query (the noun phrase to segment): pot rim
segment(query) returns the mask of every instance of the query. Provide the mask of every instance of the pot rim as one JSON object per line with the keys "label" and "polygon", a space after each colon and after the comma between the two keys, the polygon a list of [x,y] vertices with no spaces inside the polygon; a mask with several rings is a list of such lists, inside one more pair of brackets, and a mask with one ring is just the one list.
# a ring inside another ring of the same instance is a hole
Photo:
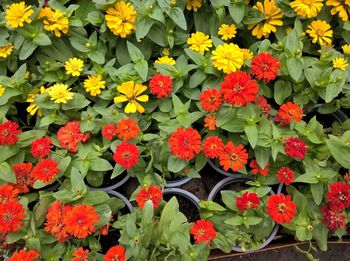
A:
{"label": "pot rim", "polygon": [[209,158],[208,161],[209,165],[215,170],[219,173],[227,177],[240,178],[250,177],[254,175],[251,174],[242,174],[235,172],[228,172],[218,167],[215,163],[215,161]]}
{"label": "pot rim", "polygon": [[118,198],[124,202],[130,213],[133,211],[133,207],[129,200],[123,195],[121,193],[111,190],[113,191],[106,191],[106,193],[110,194],[108,195],[112,195]]}
{"label": "pot rim", "polygon": [[[126,173],[125,171],[126,175],[123,179],[116,183],[110,186],[104,187],[95,187],[87,185],[88,188],[96,190],[96,189],[101,190],[106,192],[110,192],[108,191],[113,190],[120,187],[126,183],[131,177],[127,172]],[[121,176],[123,174],[122,172]]]}
{"label": "pot rim", "polygon": [[166,181],[165,186],[167,188],[171,188],[178,187],[185,184],[191,180],[193,178],[189,177],[184,177],[174,180],[170,181]]}
{"label": "pot rim", "polygon": [[[224,179],[217,183],[211,191],[208,197],[208,200],[213,200],[213,199],[221,190],[224,186],[228,184],[241,182],[253,180],[249,177],[242,177],[240,178],[228,177]],[[234,245],[231,249],[236,252],[247,253],[252,253],[257,251],[267,246],[275,237],[279,229],[279,224],[275,223],[275,225],[271,233],[261,245],[255,249],[254,250],[250,249],[246,249],[245,251],[242,251],[242,249]],[[284,183],[281,183],[278,188],[277,192],[278,194],[282,190],[283,184]],[[270,194],[275,194],[275,193],[271,188]]]}
{"label": "pot rim", "polygon": [[[350,118],[348,116],[343,110],[339,109],[334,112],[328,114],[335,115],[334,116],[336,120],[339,124],[343,123],[346,120]],[[304,111],[305,114],[312,112],[317,112],[318,109],[323,105],[322,103],[318,103],[313,107],[312,108],[309,112]],[[326,115],[328,115],[327,114],[323,114]]]}
{"label": "pot rim", "polygon": [[192,202],[197,208],[199,210],[200,208],[199,203],[200,199],[192,193],[186,190],[179,188],[174,188],[168,187],[170,188],[165,188],[163,191],[163,195],[166,194],[173,194],[182,196],[186,198]]}

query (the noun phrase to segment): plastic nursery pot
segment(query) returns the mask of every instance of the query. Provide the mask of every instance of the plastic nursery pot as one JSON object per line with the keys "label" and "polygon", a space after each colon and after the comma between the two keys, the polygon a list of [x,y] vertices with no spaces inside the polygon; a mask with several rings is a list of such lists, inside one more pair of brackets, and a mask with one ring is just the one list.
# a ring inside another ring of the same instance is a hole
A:
{"label": "plastic nursery pot", "polygon": [[[214,200],[215,198],[218,194],[224,187],[233,183],[239,183],[249,181],[252,179],[246,177],[244,178],[239,178],[229,177],[224,179],[217,183],[210,193],[208,197],[208,200]],[[244,250],[243,252],[241,248],[233,246],[232,250],[236,252],[247,253],[252,253],[264,248],[265,247],[270,244],[272,240],[274,240],[275,237],[279,229],[279,225],[277,224],[276,223],[271,233],[266,239],[260,246],[253,250],[249,249]],[[279,194],[281,189],[282,191],[283,184],[279,184],[281,185],[278,188],[278,192]],[[270,195],[271,194],[276,194],[271,190]]]}
{"label": "plastic nursery pot", "polygon": [[323,105],[321,104],[317,104],[312,108],[310,112],[306,112],[306,120],[310,120],[312,117],[316,116],[317,120],[324,126],[327,127],[331,127],[331,125],[333,122],[337,122],[340,124],[344,122],[344,121],[348,119],[348,117],[344,111],[340,110],[340,109],[332,113],[328,114],[322,114],[318,112],[318,109]]}
{"label": "plastic nursery pot", "polygon": [[124,202],[127,209],[128,209],[129,213],[131,213],[133,209],[132,204],[130,202],[125,196],[118,192],[114,191],[106,191],[108,194],[113,196],[116,197]]}
{"label": "plastic nursery pot", "polygon": [[241,174],[237,173],[229,172],[224,170],[219,167],[218,166],[214,160],[210,159],[208,159],[208,162],[211,167],[218,173],[227,177],[230,177],[235,179],[244,178],[252,176],[252,175]]}
{"label": "plastic nursery pot", "polygon": [[[177,199],[179,204],[179,208],[182,213],[187,217],[189,222],[195,222],[195,221],[200,219],[199,212],[200,207],[199,204],[200,199],[193,194],[183,189],[177,188],[165,188],[163,191],[163,199],[168,200],[172,197],[170,196],[175,196]],[[195,209],[195,214],[194,212]]]}
{"label": "plastic nursery pot", "polygon": [[[104,177],[104,181],[101,186],[103,187],[96,187],[89,185],[87,186],[92,189],[97,189],[108,192],[115,189],[120,187],[126,183],[131,177],[130,174],[129,176],[125,170],[124,173],[120,174],[120,175],[113,179],[110,179],[108,174],[105,174]],[[103,185],[107,183],[109,185],[105,186]],[[113,183],[114,181],[116,183]],[[112,185],[109,184],[111,184],[112,182]]]}
{"label": "plastic nursery pot", "polygon": [[192,178],[188,177],[183,177],[178,179],[172,180],[166,180],[166,182],[165,187],[170,188],[178,187],[185,184],[185,183],[189,182]]}

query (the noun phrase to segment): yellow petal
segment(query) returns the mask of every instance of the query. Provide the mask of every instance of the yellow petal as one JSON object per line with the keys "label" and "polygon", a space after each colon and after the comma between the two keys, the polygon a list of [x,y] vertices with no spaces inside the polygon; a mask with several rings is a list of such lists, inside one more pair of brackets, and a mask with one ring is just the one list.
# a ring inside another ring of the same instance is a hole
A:
{"label": "yellow petal", "polygon": [[120,95],[114,98],[114,103],[121,103],[127,101],[128,101],[127,97],[123,95]]}
{"label": "yellow petal", "polygon": [[138,96],[139,95],[147,89],[148,88],[140,83],[138,83],[137,85],[136,83],[134,90],[135,96]]}
{"label": "yellow petal", "polygon": [[124,84],[118,86],[117,89],[120,92],[127,95],[127,96],[131,96],[133,95],[134,85],[133,81],[129,81],[125,83],[122,83]]}
{"label": "yellow petal", "polygon": [[136,107],[135,102],[129,102],[126,106],[124,111],[126,112],[124,113],[135,113],[136,111]]}
{"label": "yellow petal", "polygon": [[136,100],[143,102],[147,102],[149,99],[148,95],[142,95],[137,97],[136,96]]}
{"label": "yellow petal", "polygon": [[136,108],[138,112],[142,113],[146,110],[143,108],[144,107],[139,104],[139,103],[135,102]]}

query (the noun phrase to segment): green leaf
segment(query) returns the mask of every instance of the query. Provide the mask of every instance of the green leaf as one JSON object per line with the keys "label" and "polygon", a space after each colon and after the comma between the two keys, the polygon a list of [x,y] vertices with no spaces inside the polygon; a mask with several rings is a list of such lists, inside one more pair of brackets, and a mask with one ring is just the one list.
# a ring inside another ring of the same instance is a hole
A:
{"label": "green leaf", "polygon": [[247,136],[249,142],[253,149],[256,145],[258,140],[258,134],[257,125],[253,124],[255,125],[246,125],[244,128],[244,130]]}
{"label": "green leaf", "polygon": [[112,179],[118,176],[124,172],[125,170],[125,168],[118,164],[116,164],[114,168],[112,173],[111,178]]}
{"label": "green leaf", "polygon": [[302,75],[302,70],[303,66],[302,61],[300,58],[296,58],[292,57],[293,58],[288,58],[286,62],[287,62],[287,67],[291,77],[294,78],[292,79],[298,82]]}
{"label": "green leaf", "polygon": [[332,139],[327,139],[326,142],[330,151],[332,155],[339,164],[348,169],[350,169],[350,147],[342,142],[338,140]]}
{"label": "green leaf", "polygon": [[89,191],[84,199],[84,202],[91,205],[96,205],[104,203],[109,199],[109,197],[107,193],[103,191],[99,190],[91,190],[93,191]]}
{"label": "green leaf", "polygon": [[15,183],[17,183],[15,174],[14,173],[10,165],[6,162],[2,162],[1,164],[0,162],[0,180],[2,180],[6,182]]}
{"label": "green leaf", "polygon": [[203,64],[204,60],[205,59],[203,55],[198,52],[196,52],[192,50],[187,48],[188,49],[184,49],[184,50],[189,57],[194,61],[196,65],[201,66]]}
{"label": "green leaf", "polygon": [[274,87],[274,98],[277,104],[281,105],[287,97],[291,95],[293,88],[291,82],[279,80],[275,82]]}
{"label": "green leaf", "polygon": [[239,226],[243,224],[243,217],[239,216],[234,216],[234,217],[226,219],[224,222],[226,224],[233,226]]}
{"label": "green leaf", "polygon": [[261,168],[265,168],[269,162],[270,154],[271,154],[270,149],[271,148],[260,147],[262,146],[256,146],[254,152],[255,154],[255,158],[258,164]]}
{"label": "green leaf", "polygon": [[25,131],[18,135],[19,139],[18,143],[16,144],[21,148],[23,148],[28,146],[35,140],[44,136],[46,132],[42,130],[31,130],[29,131]]}
{"label": "green leaf", "polygon": [[91,102],[82,95],[78,93],[74,93],[73,98],[73,99],[68,101],[68,102],[63,104],[62,107],[63,111],[64,110],[81,109],[89,105],[90,103]]}
{"label": "green leaf", "polygon": [[102,158],[95,157],[90,160],[89,169],[93,171],[107,171],[113,169],[113,166],[106,160]]}
{"label": "green leaf", "polygon": [[147,17],[144,16],[137,19],[137,26],[135,32],[136,38],[138,41],[145,37],[148,33],[151,28],[155,22],[151,19]]}
{"label": "green leaf", "polygon": [[153,204],[151,200],[148,200],[144,206],[142,210],[142,214],[141,225],[144,226],[151,224],[152,224],[153,220],[154,210]]}
{"label": "green leaf", "polygon": [[[0,146],[0,162],[4,162],[4,161],[18,153],[20,149],[16,146]],[[0,175],[1,177],[1,173]]]}
{"label": "green leaf", "polygon": [[33,42],[38,45],[41,46],[47,46],[52,44],[50,38],[44,33],[40,33],[38,34],[33,38]]}
{"label": "green leaf", "polygon": [[71,189],[75,196],[81,197],[86,194],[87,190],[87,189],[84,182],[84,178],[80,172],[79,171],[79,170],[73,167],[72,170],[70,179],[71,181]]}
{"label": "green leaf", "polygon": [[238,24],[242,21],[243,17],[244,19],[245,11],[245,4],[242,2],[231,2],[228,8],[230,15],[237,25]]}
{"label": "green leaf", "polygon": [[315,184],[311,184],[310,186],[312,195],[314,200],[317,205],[320,205],[323,199],[324,191],[324,184],[320,182],[320,183]]}
{"label": "green leaf", "polygon": [[295,182],[297,182],[313,184],[319,183],[319,181],[316,177],[315,174],[311,173],[307,173],[302,175],[301,175],[295,179]]}
{"label": "green leaf", "polygon": [[256,225],[260,223],[263,219],[264,218],[252,216],[248,216],[245,221],[246,224],[251,225]]}
{"label": "green leaf", "polygon": [[22,60],[26,60],[29,56],[33,55],[32,54],[38,46],[37,44],[27,39],[23,42],[23,44],[19,55],[19,59]]}
{"label": "green leaf", "polygon": [[174,173],[177,173],[184,169],[187,165],[188,163],[189,162],[181,159],[180,159],[173,155],[171,155],[168,159],[167,166],[168,170]]}
{"label": "green leaf", "polygon": [[148,72],[148,65],[147,61],[144,60],[140,60],[136,62],[134,67],[136,71],[139,75],[143,81],[145,81],[147,80]]}
{"label": "green leaf", "polygon": [[212,201],[200,201],[199,204],[202,209],[205,209],[211,211],[217,211],[221,212],[226,211],[226,209],[217,203],[216,203]]}
{"label": "green leaf", "polygon": [[144,56],[140,50],[133,44],[131,42],[127,41],[127,47],[131,60],[135,63],[139,62],[140,60],[144,60]]}
{"label": "green leaf", "polygon": [[181,29],[186,30],[187,30],[187,25],[185,17],[182,10],[178,7],[174,7],[176,8],[172,8],[170,12],[168,14],[170,18],[174,21],[176,25],[178,25]]}

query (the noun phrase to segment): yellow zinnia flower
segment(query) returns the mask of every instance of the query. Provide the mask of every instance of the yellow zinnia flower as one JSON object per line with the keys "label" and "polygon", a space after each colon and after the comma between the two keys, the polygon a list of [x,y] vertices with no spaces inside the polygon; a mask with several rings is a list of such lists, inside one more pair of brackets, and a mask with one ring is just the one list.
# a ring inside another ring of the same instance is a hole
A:
{"label": "yellow zinnia flower", "polygon": [[0,85],[0,97],[4,94],[6,89],[5,88],[1,83]]}
{"label": "yellow zinnia flower", "polygon": [[334,14],[338,13],[338,15],[344,22],[349,20],[350,8],[350,0],[343,0],[345,1],[339,0],[327,0],[326,4],[327,6],[331,6],[333,7],[330,12],[331,12],[332,15],[336,15]]}
{"label": "yellow zinnia flower", "polygon": [[217,68],[219,70],[223,70],[224,73],[230,73],[234,72],[238,69],[243,65],[243,54],[241,50],[238,46],[238,45],[230,43],[230,44],[224,43],[226,44],[220,45],[213,51],[212,52],[212,58],[211,56],[213,66]]}
{"label": "yellow zinnia flower", "polygon": [[12,28],[15,29],[18,27],[23,27],[25,22],[26,23],[30,24],[32,20],[29,18],[34,12],[34,11],[31,7],[31,5],[27,6],[26,6],[24,1],[21,2],[12,4],[7,7],[5,19],[6,19],[6,24]]}
{"label": "yellow zinnia flower", "polygon": [[133,81],[128,81],[117,87],[117,90],[123,95],[120,95],[114,98],[114,102],[117,103],[122,103],[126,101],[128,101],[128,103],[124,109],[125,113],[136,113],[136,111],[142,113],[145,111],[144,109],[137,101],[143,102],[147,102],[149,98],[148,95],[139,95],[142,93],[148,88],[140,83],[135,84]]}
{"label": "yellow zinnia flower", "polygon": [[195,32],[197,33],[192,33],[190,38],[187,39],[187,44],[191,45],[190,46],[189,48],[192,50],[193,50],[202,54],[204,54],[205,51],[209,50],[210,47],[212,47],[212,40],[208,38],[210,37],[201,32]]}
{"label": "yellow zinnia flower", "polygon": [[303,17],[310,18],[316,17],[320,10],[322,9],[323,5],[322,0],[296,0],[292,2],[291,1],[290,5],[298,15]]}
{"label": "yellow zinnia flower", "polygon": [[79,76],[80,74],[83,70],[84,62],[80,59],[73,57],[75,58],[71,58],[67,61],[65,63],[66,74],[68,75],[70,74],[73,76]]}
{"label": "yellow zinnia flower", "polygon": [[136,12],[133,7],[130,3],[126,3],[122,1],[118,1],[120,2],[116,2],[114,6],[107,9],[107,13],[105,16],[106,23],[108,28],[112,31],[112,33],[123,38],[125,38],[132,33],[132,32],[136,27],[135,22],[137,13]]}
{"label": "yellow zinnia flower", "polygon": [[197,12],[199,8],[200,8],[202,4],[202,0],[187,0],[186,3],[186,9],[190,11],[191,10],[193,9],[194,12]]}
{"label": "yellow zinnia flower", "polygon": [[38,19],[45,18],[47,18],[43,20],[44,28],[46,31],[50,31],[54,33],[56,37],[61,37],[61,32],[65,34],[67,34],[69,29],[69,21],[67,17],[64,17],[63,13],[59,10],[54,10],[49,7],[45,7],[40,10],[38,17]]}
{"label": "yellow zinnia flower", "polygon": [[51,87],[48,90],[49,95],[54,102],[55,103],[66,103],[70,100],[73,99],[73,94],[75,93],[70,92],[71,88],[67,88],[69,87],[65,84],[56,84]]}
{"label": "yellow zinnia flower", "polygon": [[241,52],[243,53],[243,60],[249,60],[253,58],[253,52],[251,50],[247,49],[241,48]]}
{"label": "yellow zinnia flower", "polygon": [[342,48],[344,55],[346,55],[350,56],[350,44],[345,44],[347,45],[343,45]]}
{"label": "yellow zinnia flower", "polygon": [[159,57],[155,62],[155,64],[164,64],[175,65],[176,63],[176,62],[173,58],[166,55],[165,56]]}
{"label": "yellow zinnia flower", "polygon": [[40,107],[35,102],[35,98],[36,98],[38,94],[43,94],[47,92],[47,88],[46,90],[43,85],[42,87],[41,85],[40,90],[36,90],[33,92],[29,94],[28,94],[26,102],[28,102],[30,103],[26,110],[27,110],[28,113],[33,116],[37,112],[40,117],[42,116],[42,112],[40,111]]}
{"label": "yellow zinnia flower", "polygon": [[276,32],[276,26],[281,26],[283,25],[283,21],[281,19],[283,16],[281,9],[276,6],[274,0],[265,0],[263,5],[261,2],[257,2],[253,7],[255,9],[259,11],[264,14],[265,19],[259,23],[255,24],[248,25],[248,29],[253,29],[252,31],[252,35],[257,37],[259,39],[263,37],[267,38],[271,32]]}
{"label": "yellow zinnia flower", "polygon": [[90,92],[91,96],[96,96],[100,94],[101,93],[101,89],[104,89],[105,87],[105,83],[107,83],[103,80],[101,75],[96,75],[98,76],[88,76],[88,80],[87,78],[84,82],[84,87],[86,91],[86,92]]}
{"label": "yellow zinnia flower", "polygon": [[333,68],[338,69],[345,71],[348,65],[348,63],[346,59],[338,57],[339,58],[336,58],[332,60],[333,66]]}
{"label": "yellow zinnia flower", "polygon": [[9,44],[6,46],[0,47],[0,57],[5,58],[9,56],[12,52],[13,50],[13,46],[11,42],[10,44]]}
{"label": "yellow zinnia flower", "polygon": [[313,21],[308,27],[309,29],[305,32],[309,34],[309,36],[313,38],[311,42],[316,43],[318,42],[321,46],[323,45],[327,45],[327,46],[331,45],[332,41],[331,39],[333,35],[333,30],[332,32],[331,27],[326,21],[316,20],[317,21]]}
{"label": "yellow zinnia flower", "polygon": [[226,40],[234,38],[237,32],[236,30],[236,26],[233,24],[230,25],[226,24],[222,24],[219,28],[218,35],[221,35],[221,39],[224,40]]}

